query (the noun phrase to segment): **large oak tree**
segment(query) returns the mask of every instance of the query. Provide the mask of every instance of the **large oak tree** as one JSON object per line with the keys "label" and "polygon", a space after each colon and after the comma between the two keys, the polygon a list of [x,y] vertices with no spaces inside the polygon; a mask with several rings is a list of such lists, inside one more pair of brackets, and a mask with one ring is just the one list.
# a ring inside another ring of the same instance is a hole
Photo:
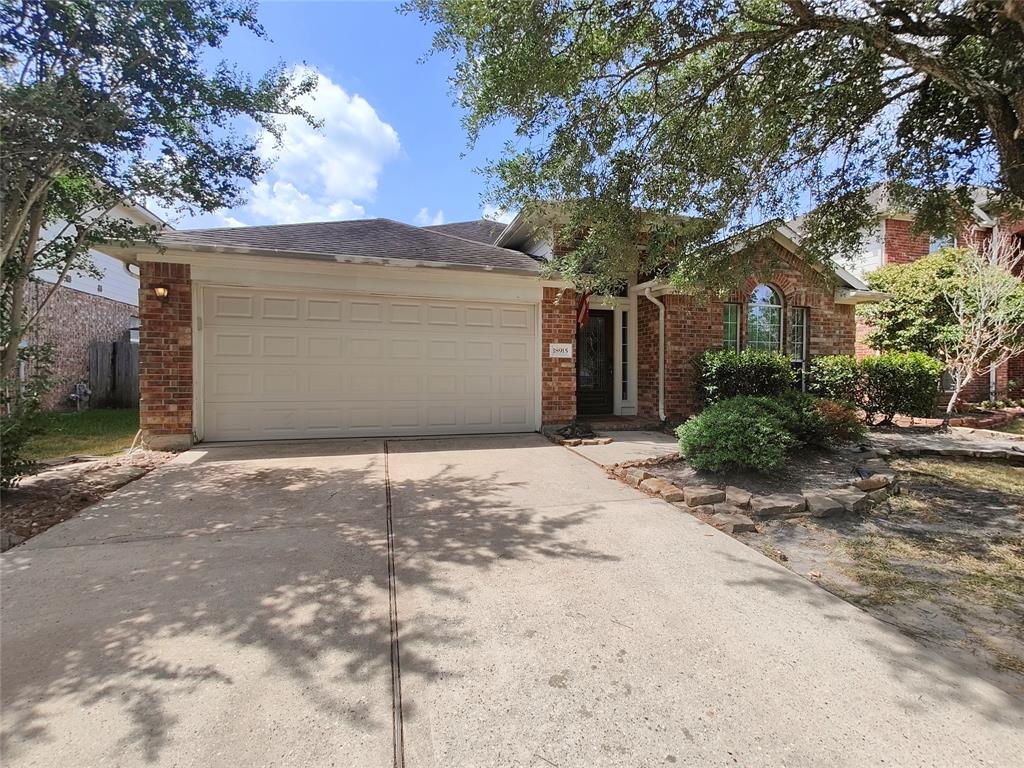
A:
{"label": "large oak tree", "polygon": [[456,58],[453,86],[472,140],[487,126],[510,121],[516,132],[504,155],[489,166],[494,201],[506,207],[556,213],[569,234],[588,233],[575,250],[558,258],[554,266],[566,276],[602,290],[636,272],[670,274],[682,282],[726,283],[736,246],[760,232],[741,234],[755,222],[769,222],[814,209],[804,223],[806,257],[823,261],[858,248],[858,231],[874,215],[866,197],[873,185],[886,181],[891,202],[916,212],[920,228],[947,233],[969,212],[975,184],[990,188],[995,205],[1011,210],[1024,200],[1024,2],[1018,0],[608,0],[414,0],[405,6],[436,27],[435,48]]}

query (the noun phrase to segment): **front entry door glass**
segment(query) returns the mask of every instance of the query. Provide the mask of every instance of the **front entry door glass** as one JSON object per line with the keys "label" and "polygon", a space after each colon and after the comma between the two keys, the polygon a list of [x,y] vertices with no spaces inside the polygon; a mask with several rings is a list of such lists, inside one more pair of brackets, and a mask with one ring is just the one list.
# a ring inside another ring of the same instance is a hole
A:
{"label": "front entry door glass", "polygon": [[590,310],[588,324],[577,329],[577,410],[580,415],[607,415],[613,412],[614,381],[613,376],[613,354],[614,312],[607,310]]}

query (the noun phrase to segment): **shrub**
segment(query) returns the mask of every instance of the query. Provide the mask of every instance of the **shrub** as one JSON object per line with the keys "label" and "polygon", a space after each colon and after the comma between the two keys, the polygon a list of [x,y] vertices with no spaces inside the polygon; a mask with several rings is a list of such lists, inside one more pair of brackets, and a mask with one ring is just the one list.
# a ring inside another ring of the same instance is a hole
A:
{"label": "shrub", "polygon": [[29,439],[40,431],[40,410],[42,399],[51,386],[50,372],[52,363],[52,350],[47,347],[25,347],[19,353],[19,357],[31,366],[29,377],[24,381],[14,378],[0,382],[0,487],[8,488],[14,486],[21,476],[31,473],[35,468],[35,462],[23,456],[24,448]]}
{"label": "shrub", "polygon": [[940,362],[922,353],[911,352],[907,353],[889,353],[861,360],[859,366],[861,373],[861,406],[865,412],[869,423],[890,424],[896,414],[921,417],[926,417],[933,414],[943,368]]}
{"label": "shrub", "polygon": [[816,399],[815,406],[822,424],[822,443],[827,446],[834,446],[858,441],[864,438],[866,434],[866,429],[857,410],[849,405],[827,399]]}
{"label": "shrub", "polygon": [[711,404],[737,396],[777,396],[788,390],[795,381],[795,374],[787,357],[778,353],[747,350],[739,353],[729,350],[706,351],[698,360],[698,395],[705,404]]}
{"label": "shrub", "polygon": [[837,402],[858,403],[861,397],[861,369],[855,357],[846,355],[832,355],[815,358],[811,361],[808,378],[808,392]]}
{"label": "shrub", "polygon": [[769,398],[748,396],[738,396],[712,405],[676,429],[681,452],[695,469],[717,472],[733,469],[751,469],[766,472],[782,467],[787,452],[797,441],[787,429],[779,414],[776,402]]}

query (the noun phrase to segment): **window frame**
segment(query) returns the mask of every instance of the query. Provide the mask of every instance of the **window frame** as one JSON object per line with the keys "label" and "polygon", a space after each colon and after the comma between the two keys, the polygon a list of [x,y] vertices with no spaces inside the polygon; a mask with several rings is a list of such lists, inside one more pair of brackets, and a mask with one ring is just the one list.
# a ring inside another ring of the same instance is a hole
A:
{"label": "window frame", "polygon": [[[745,350],[765,351],[784,353],[786,338],[785,303],[782,292],[769,283],[759,283],[750,291],[745,306],[745,335],[743,346]],[[770,323],[769,327],[777,327],[775,338],[769,346],[763,345],[759,340],[757,346],[752,346],[751,329],[757,324],[752,322],[752,312],[757,308],[773,310],[773,314],[777,315],[777,323]],[[762,288],[767,289],[778,303],[772,303],[768,301],[754,301],[753,297]]]}
{"label": "window frame", "polygon": [[[742,304],[733,302],[725,302],[723,305],[723,340],[722,345],[723,349],[738,352],[741,350],[742,332],[741,312]],[[729,341],[727,330],[731,324],[735,324],[735,335],[732,345]],[[731,323],[729,317],[730,310],[734,312],[735,316]]]}

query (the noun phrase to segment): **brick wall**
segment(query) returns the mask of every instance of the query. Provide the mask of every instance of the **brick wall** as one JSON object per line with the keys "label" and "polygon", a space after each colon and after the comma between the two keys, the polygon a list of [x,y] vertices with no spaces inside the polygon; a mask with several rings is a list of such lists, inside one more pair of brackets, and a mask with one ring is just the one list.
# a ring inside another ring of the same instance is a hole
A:
{"label": "brick wall", "polygon": [[[144,442],[152,448],[174,449],[187,447],[192,442],[193,371],[192,304],[189,266],[165,263],[141,263],[140,314],[142,321],[140,332],[140,421]],[[167,286],[170,294],[164,299],[157,298],[152,290],[157,286]]]}
{"label": "brick wall", "polygon": [[[833,289],[818,272],[790,257],[788,253],[773,243],[754,259],[759,270],[747,279],[742,286],[724,300],[708,297],[670,294],[660,297],[666,306],[665,397],[666,418],[671,422],[681,421],[697,410],[695,361],[705,350],[721,348],[723,340],[723,316],[725,302],[744,304],[755,285],[762,283],[772,284],[783,296],[785,308],[804,307],[809,308],[810,328],[809,353],[813,356],[832,354],[853,354],[855,349],[856,323],[853,305],[835,305]],[[658,309],[644,297],[640,297],[638,307],[638,415],[649,419],[658,417]],[[746,312],[741,310],[741,340],[746,338]]]}
{"label": "brick wall", "polygon": [[[576,323],[576,294],[570,290],[561,291],[556,288],[544,287],[541,311],[542,333],[541,355],[542,359],[542,424],[555,425],[568,423],[576,415],[576,376],[575,353]],[[569,343],[573,345],[573,357],[553,359],[549,357],[549,346],[553,343]]]}
{"label": "brick wall", "polygon": [[[62,409],[74,406],[67,399],[73,386],[80,381],[88,379],[88,348],[93,341],[117,341],[124,337],[131,325],[131,318],[138,316],[138,309],[133,306],[63,286],[59,286],[43,307],[28,338],[31,345],[51,344],[54,349],[54,386],[42,403],[46,409]],[[34,281],[27,287],[26,305],[29,313],[33,313],[53,287],[50,283]]]}
{"label": "brick wall", "polygon": [[913,234],[913,221],[897,219],[886,219],[884,223],[884,233],[883,264],[907,263],[928,255],[930,247],[930,238],[928,234]]}

